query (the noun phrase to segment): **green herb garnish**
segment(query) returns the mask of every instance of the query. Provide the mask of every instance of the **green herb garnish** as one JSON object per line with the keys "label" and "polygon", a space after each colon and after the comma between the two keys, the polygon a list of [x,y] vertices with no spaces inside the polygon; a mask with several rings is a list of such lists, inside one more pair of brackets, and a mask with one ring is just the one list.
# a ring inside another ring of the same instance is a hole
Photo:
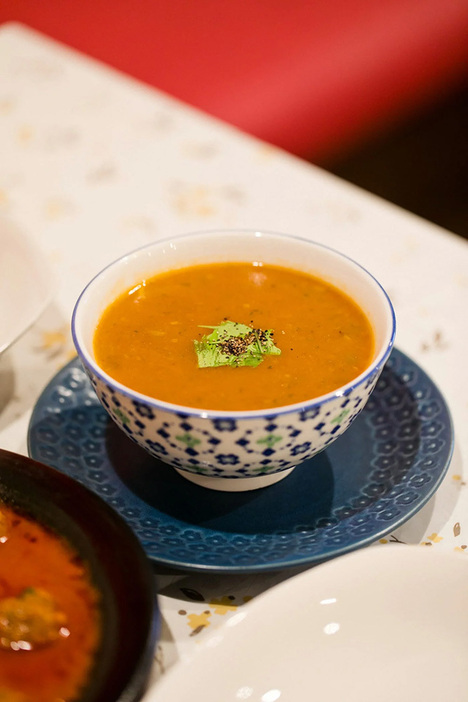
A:
{"label": "green herb garnish", "polygon": [[199,341],[194,341],[195,349],[198,359],[198,368],[226,366],[247,366],[256,367],[261,363],[265,355],[281,355],[281,350],[275,346],[273,338],[273,330],[262,330],[252,328],[246,325],[227,320],[216,326],[199,325],[204,328],[213,329],[211,333],[205,336]]}

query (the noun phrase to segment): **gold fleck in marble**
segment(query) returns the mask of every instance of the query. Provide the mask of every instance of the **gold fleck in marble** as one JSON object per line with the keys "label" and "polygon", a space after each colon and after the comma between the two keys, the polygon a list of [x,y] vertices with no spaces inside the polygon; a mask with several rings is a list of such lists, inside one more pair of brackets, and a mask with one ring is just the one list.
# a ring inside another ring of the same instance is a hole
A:
{"label": "gold fleck in marble", "polygon": [[192,158],[198,158],[202,159],[209,158],[213,157],[217,152],[217,148],[215,144],[207,143],[187,143],[183,145],[182,149],[185,155]]}
{"label": "gold fleck in marble", "polygon": [[3,98],[1,99],[0,100],[0,114],[8,114],[12,112],[15,104],[12,98]]}
{"label": "gold fleck in marble", "polygon": [[65,326],[60,328],[40,331],[39,342],[34,350],[46,356],[47,360],[59,359],[60,368],[65,363],[75,357],[76,353],[71,343],[71,339],[68,328]]}
{"label": "gold fleck in marble", "polygon": [[270,160],[276,156],[278,149],[272,145],[265,143],[260,143],[257,147],[255,153],[259,158],[260,160],[264,160],[266,161]]}
{"label": "gold fleck in marble", "polygon": [[434,543],[439,543],[444,539],[436,533],[434,533],[429,536],[428,537],[429,540]]}
{"label": "gold fleck in marble", "polygon": [[238,607],[237,605],[233,604],[232,600],[233,599],[227,596],[222,596],[224,597],[212,599],[209,604],[213,609],[214,613],[223,616],[229,612],[235,611]]}
{"label": "gold fleck in marble", "polygon": [[100,183],[109,181],[114,180],[118,173],[117,168],[113,163],[108,162],[104,162],[92,169],[86,174],[86,178],[88,182],[93,183]]}
{"label": "gold fleck in marble", "polygon": [[23,125],[18,128],[17,133],[17,138],[20,143],[25,145],[29,143],[32,139],[34,135],[34,131],[31,125]]}
{"label": "gold fleck in marble", "polygon": [[58,219],[69,214],[73,211],[73,207],[71,203],[67,200],[60,198],[52,198],[47,200],[44,207],[44,212],[47,219],[53,220]]}
{"label": "gold fleck in marble", "polygon": [[206,610],[200,614],[187,614],[187,621],[188,625],[192,630],[189,636],[193,636],[200,633],[204,629],[210,625],[210,621],[211,613],[209,610]]}
{"label": "gold fleck in marble", "polygon": [[67,340],[67,336],[64,331],[58,330],[51,331],[46,331],[42,333],[42,343],[41,348],[45,350],[53,347],[57,345],[61,345],[65,344]]}
{"label": "gold fleck in marble", "polygon": [[196,216],[204,218],[212,216],[216,214],[216,209],[211,201],[211,193],[209,189],[203,186],[189,186],[178,191],[174,198],[174,207],[178,213],[187,216]]}

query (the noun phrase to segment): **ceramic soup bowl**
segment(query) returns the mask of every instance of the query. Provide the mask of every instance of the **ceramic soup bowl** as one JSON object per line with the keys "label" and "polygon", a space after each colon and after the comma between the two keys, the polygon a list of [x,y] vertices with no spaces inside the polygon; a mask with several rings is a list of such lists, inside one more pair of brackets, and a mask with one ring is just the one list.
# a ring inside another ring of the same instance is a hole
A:
{"label": "ceramic soup bowl", "polygon": [[[306,239],[281,234],[252,231],[219,231],[190,234],[159,241],[131,253],[110,264],[89,283],[77,300],[72,319],[72,330],[75,346],[98,397],[110,416],[125,433],[154,457],[172,466],[186,478],[204,487],[233,491],[254,489],[272,484],[285,477],[298,465],[324,449],[348,429],[367,402],[393,346],[395,333],[395,316],[390,300],[382,287],[371,274],[355,262],[334,250]],[[163,272],[196,264],[233,261],[240,262],[260,261],[309,273],[325,280],[347,293],[365,312],[373,329],[375,340],[374,354],[369,365],[358,377],[333,392],[292,405],[256,411],[210,411],[172,404],[136,392],[113,379],[97,363],[93,350],[93,339],[97,323],[105,309],[120,294],[142,280]]]}

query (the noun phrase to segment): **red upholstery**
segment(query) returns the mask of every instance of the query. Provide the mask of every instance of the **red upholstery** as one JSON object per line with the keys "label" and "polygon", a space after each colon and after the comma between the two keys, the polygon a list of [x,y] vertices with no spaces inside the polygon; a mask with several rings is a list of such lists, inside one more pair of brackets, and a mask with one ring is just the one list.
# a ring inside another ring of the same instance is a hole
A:
{"label": "red upholstery", "polygon": [[318,161],[328,158],[427,103],[468,76],[468,0],[3,0],[0,4],[0,23],[11,20],[22,22],[270,142]]}

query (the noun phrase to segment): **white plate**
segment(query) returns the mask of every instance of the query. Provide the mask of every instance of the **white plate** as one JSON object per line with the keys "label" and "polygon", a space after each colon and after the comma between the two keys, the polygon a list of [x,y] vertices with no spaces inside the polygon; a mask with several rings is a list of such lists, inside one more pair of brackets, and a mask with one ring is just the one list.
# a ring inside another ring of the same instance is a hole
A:
{"label": "white plate", "polygon": [[152,687],[143,702],[303,702],[307,700],[334,702],[433,702],[466,700],[468,695],[468,598],[468,563],[466,556],[421,546],[388,545],[371,547],[317,566],[279,585],[244,607],[206,640],[189,661],[177,664]]}
{"label": "white plate", "polygon": [[50,268],[40,250],[18,227],[8,220],[0,218],[0,354],[24,333],[37,319],[51,299],[53,288],[53,280]]}

